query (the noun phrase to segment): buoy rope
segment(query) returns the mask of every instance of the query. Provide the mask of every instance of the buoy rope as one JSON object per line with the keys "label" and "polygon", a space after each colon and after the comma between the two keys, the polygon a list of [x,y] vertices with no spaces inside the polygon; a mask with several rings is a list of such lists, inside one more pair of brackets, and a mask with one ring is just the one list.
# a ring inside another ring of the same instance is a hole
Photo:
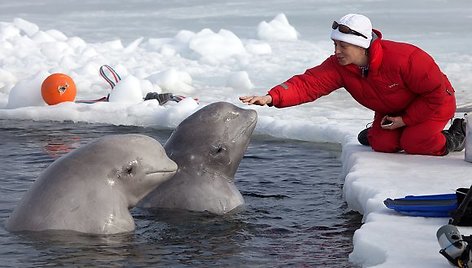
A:
{"label": "buoy rope", "polygon": [[[108,83],[111,87],[113,89],[116,85],[121,79],[121,78],[119,75],[111,66],[107,65],[102,65],[100,68],[100,74]],[[107,75],[106,70],[110,73],[113,78],[113,80]]]}

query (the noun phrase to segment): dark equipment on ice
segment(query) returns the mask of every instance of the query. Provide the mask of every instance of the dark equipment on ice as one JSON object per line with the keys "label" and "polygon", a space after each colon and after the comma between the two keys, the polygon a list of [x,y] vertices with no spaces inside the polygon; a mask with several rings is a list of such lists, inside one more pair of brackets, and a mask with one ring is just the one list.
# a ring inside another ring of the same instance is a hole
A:
{"label": "dark equipment on ice", "polygon": [[444,256],[450,263],[458,267],[463,267],[465,268],[472,267],[472,254],[471,250],[472,242],[472,236],[462,236],[456,226],[448,224],[443,226],[438,230],[436,235],[440,246],[441,247],[440,254]]}
{"label": "dark equipment on ice", "polygon": [[471,188],[459,188],[457,192],[461,191],[463,193],[463,197],[459,202],[459,194],[458,197],[458,208],[452,212],[452,219],[450,220],[448,225],[445,225],[439,228],[436,235],[441,248],[440,253],[442,255],[452,264],[458,267],[472,268],[472,235],[468,236],[461,235],[456,226],[472,226],[472,210],[471,206],[472,196],[472,185]]}

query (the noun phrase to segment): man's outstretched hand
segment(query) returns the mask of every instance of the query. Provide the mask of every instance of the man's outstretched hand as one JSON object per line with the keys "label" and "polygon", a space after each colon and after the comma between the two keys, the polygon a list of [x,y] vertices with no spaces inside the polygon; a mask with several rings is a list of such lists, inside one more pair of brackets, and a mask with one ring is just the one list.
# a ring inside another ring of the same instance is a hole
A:
{"label": "man's outstretched hand", "polygon": [[263,96],[242,96],[238,98],[244,103],[249,104],[261,105],[262,106],[267,105],[272,103],[272,98],[270,95],[267,95]]}

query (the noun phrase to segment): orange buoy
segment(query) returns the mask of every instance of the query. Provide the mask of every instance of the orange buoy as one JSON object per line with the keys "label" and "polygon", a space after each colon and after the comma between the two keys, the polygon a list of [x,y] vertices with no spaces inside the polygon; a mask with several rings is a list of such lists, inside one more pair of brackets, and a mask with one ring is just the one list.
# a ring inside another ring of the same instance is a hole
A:
{"label": "orange buoy", "polygon": [[41,94],[44,101],[49,105],[54,105],[63,102],[70,101],[74,101],[77,93],[76,86],[74,82],[71,77],[62,73],[54,73],[47,77],[43,82],[41,86]]}

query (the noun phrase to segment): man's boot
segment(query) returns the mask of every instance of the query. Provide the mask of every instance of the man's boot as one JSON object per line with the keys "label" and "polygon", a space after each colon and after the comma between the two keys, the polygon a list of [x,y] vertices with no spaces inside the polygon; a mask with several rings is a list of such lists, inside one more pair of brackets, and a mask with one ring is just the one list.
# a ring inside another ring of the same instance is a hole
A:
{"label": "man's boot", "polygon": [[369,131],[371,127],[369,127],[363,130],[359,133],[357,138],[358,138],[359,143],[363,145],[368,146],[370,145],[368,139],[368,131]]}
{"label": "man's boot", "polygon": [[446,138],[446,154],[451,152],[458,151],[462,151],[465,147],[466,125],[465,119],[455,118],[453,122],[448,130],[443,130],[442,132]]}

